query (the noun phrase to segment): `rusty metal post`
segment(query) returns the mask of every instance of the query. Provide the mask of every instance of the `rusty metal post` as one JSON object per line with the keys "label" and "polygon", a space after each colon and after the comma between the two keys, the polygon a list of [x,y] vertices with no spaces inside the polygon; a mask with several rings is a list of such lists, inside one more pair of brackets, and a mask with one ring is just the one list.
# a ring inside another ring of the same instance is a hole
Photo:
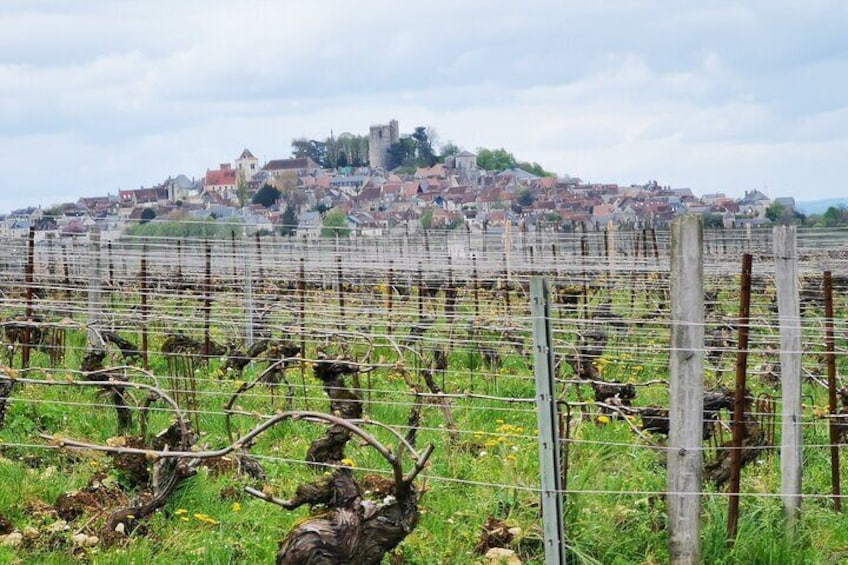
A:
{"label": "rusty metal post", "polygon": [[204,317],[204,361],[208,364],[211,353],[211,340],[210,333],[212,301],[211,297],[212,287],[211,264],[211,247],[208,241],[204,241],[205,251],[205,266],[204,299],[203,305]]}
{"label": "rusty metal post", "polygon": [[177,240],[177,266],[176,277],[178,284],[181,282],[182,276],[182,244],[180,240]]}
{"label": "rusty metal post", "polygon": [[108,281],[110,288],[114,286],[114,269],[112,249],[112,242],[107,242],[107,247],[108,269]]}
{"label": "rusty metal post", "polygon": [[31,327],[34,322],[34,311],[33,306],[34,288],[34,263],[35,259],[34,244],[35,229],[31,226],[28,233],[27,260],[25,271],[26,297],[25,324],[23,335],[24,341],[22,349],[21,362],[22,369],[28,368],[30,362],[31,340],[32,334]]}
{"label": "rusty metal post", "polygon": [[837,401],[836,392],[836,370],[833,302],[832,275],[830,271],[824,271],[825,326],[825,351],[827,370],[829,401],[829,435],[830,439],[832,487],[835,511],[842,512],[841,499],[839,451],[839,432],[835,418],[837,411],[836,405]]}
{"label": "rusty metal post", "polygon": [[149,370],[148,349],[149,351],[148,334],[148,319],[149,315],[148,304],[148,283],[147,260],[147,245],[145,244],[142,249],[140,272],[140,289],[141,311],[141,342],[143,369]]}
{"label": "rusty metal post", "polygon": [[652,240],[654,257],[657,262],[659,262],[659,253],[656,233],[656,229],[652,227],[651,232]]}
{"label": "rusty metal post", "polygon": [[237,265],[237,258],[236,237],[235,230],[231,230],[231,253],[232,265],[233,287],[235,288],[238,276]]}
{"label": "rusty metal post", "polygon": [[417,296],[418,318],[418,323],[421,324],[423,323],[424,313],[424,287],[423,272],[421,263],[419,262],[418,266],[417,277],[418,294]]}
{"label": "rusty metal post", "polygon": [[387,322],[387,335],[391,336],[392,332],[393,290],[393,263],[390,259],[387,274],[386,298]]}
{"label": "rusty metal post", "polygon": [[479,277],[478,273],[477,264],[476,254],[472,254],[472,267],[473,265],[472,274],[473,296],[474,301],[475,323],[479,320],[480,315],[479,296]]}
{"label": "rusty metal post", "polygon": [[73,304],[72,297],[72,293],[70,277],[68,247],[66,243],[63,247],[63,284],[66,304],[68,308],[69,317],[73,317],[73,308],[69,307]]}
{"label": "rusty metal post", "polygon": [[510,299],[509,292],[510,288],[509,275],[509,271],[506,252],[502,253],[503,268],[504,290],[504,299],[505,315],[509,316],[510,306]]}
{"label": "rusty metal post", "polygon": [[260,233],[257,231],[255,235],[256,249],[257,254],[258,272],[259,279],[260,285],[264,277],[263,268],[262,254],[261,239]]}
{"label": "rusty metal post", "polygon": [[727,542],[731,547],[735,541],[738,527],[739,497],[743,438],[745,432],[744,411],[746,388],[746,377],[748,354],[750,303],[752,264],[752,255],[745,253],[743,257],[740,290],[740,300],[738,322],[738,339],[736,363],[736,387],[734,393],[733,430],[732,449],[730,455],[730,478],[727,535]]}

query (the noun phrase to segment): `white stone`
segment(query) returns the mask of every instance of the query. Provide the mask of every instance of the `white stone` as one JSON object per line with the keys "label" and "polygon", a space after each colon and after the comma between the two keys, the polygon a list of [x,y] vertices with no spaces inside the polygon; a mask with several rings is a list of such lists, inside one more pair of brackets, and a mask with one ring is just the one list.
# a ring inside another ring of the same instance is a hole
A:
{"label": "white stone", "polygon": [[88,536],[83,533],[77,533],[70,537],[75,547],[82,547],[86,544]]}
{"label": "white stone", "polygon": [[0,536],[0,546],[10,547],[14,548],[19,547],[22,543],[24,535],[20,532],[16,531],[11,533],[4,536]]}
{"label": "white stone", "polygon": [[489,565],[522,565],[521,561],[513,550],[504,548],[490,548],[485,556]]}

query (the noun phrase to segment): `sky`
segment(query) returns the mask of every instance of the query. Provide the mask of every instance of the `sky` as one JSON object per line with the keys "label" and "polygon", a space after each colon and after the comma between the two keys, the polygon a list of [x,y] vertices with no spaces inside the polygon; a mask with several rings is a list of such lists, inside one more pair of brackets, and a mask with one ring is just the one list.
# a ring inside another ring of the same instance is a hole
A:
{"label": "sky", "polygon": [[435,129],[438,143],[450,142],[469,150],[504,147],[518,158],[591,182],[642,183],[650,180],[702,194],[720,192],[736,197],[755,187],[772,197],[789,196],[809,200],[847,196],[844,179],[848,137],[848,3],[841,0],[656,1],[642,0],[456,0],[400,1],[300,0],[1,0],[0,15],[0,213],[29,205],[44,206],[156,184],[177,173],[197,178],[249,148],[261,161],[290,156],[293,137],[320,138],[344,132],[367,134],[370,125],[398,119],[402,134],[422,125]]}

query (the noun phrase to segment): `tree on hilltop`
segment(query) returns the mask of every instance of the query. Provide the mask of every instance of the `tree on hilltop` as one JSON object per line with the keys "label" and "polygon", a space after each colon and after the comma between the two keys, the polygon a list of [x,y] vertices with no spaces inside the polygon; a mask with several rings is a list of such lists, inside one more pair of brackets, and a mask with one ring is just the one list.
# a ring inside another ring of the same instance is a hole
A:
{"label": "tree on hilltop", "polygon": [[266,208],[270,208],[277,202],[281,195],[281,191],[271,185],[266,183],[254,196],[252,200],[253,204],[260,204]]}

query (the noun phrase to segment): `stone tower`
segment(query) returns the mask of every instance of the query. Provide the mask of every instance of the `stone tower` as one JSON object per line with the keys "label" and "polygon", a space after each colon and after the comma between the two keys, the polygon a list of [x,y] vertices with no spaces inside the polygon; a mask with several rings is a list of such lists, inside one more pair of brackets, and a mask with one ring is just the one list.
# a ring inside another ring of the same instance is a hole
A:
{"label": "stone tower", "polygon": [[373,125],[370,127],[369,148],[369,163],[371,168],[387,168],[389,164],[389,156],[388,152],[391,145],[399,141],[399,129],[397,120],[392,119],[389,124]]}
{"label": "stone tower", "polygon": [[239,181],[247,181],[251,179],[253,175],[259,171],[258,160],[246,147],[235,163],[236,169],[238,171]]}

